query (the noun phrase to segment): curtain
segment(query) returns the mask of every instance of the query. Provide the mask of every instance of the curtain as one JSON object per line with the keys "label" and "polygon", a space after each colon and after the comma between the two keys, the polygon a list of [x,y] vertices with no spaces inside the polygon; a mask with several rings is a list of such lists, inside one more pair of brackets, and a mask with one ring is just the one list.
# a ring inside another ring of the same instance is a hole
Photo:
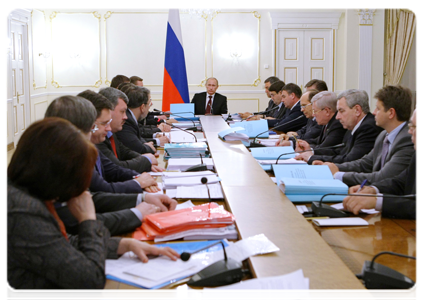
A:
{"label": "curtain", "polygon": [[387,12],[387,57],[385,69],[386,75],[384,85],[397,85],[399,84],[405,69],[411,47],[414,37],[416,26],[416,19],[414,13],[410,11],[402,9],[389,9]]}

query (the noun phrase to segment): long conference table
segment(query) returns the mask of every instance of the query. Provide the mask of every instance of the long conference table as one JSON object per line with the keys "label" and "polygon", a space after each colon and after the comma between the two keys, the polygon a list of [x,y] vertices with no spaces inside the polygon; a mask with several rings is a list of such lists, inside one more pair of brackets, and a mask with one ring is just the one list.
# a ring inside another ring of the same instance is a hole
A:
{"label": "long conference table", "polygon": [[[372,215],[359,215],[369,222],[369,226],[320,228],[304,218],[298,211],[293,203],[284,195],[241,142],[224,142],[218,136],[219,132],[229,127],[221,116],[202,116],[200,119],[205,136],[207,140],[216,171],[221,179],[221,183],[225,198],[226,208],[234,214],[240,239],[247,238],[262,233],[280,249],[278,252],[250,257],[248,263],[252,277],[259,278],[281,275],[302,269],[305,277],[310,278],[310,289],[364,289],[363,283],[354,275],[360,273],[365,260],[371,260],[373,256],[382,251],[387,251],[416,256],[416,222],[411,220],[396,220],[381,218],[380,214]],[[402,273],[416,281],[416,260],[384,255],[376,261]],[[108,280],[105,288],[130,288],[132,287]]]}

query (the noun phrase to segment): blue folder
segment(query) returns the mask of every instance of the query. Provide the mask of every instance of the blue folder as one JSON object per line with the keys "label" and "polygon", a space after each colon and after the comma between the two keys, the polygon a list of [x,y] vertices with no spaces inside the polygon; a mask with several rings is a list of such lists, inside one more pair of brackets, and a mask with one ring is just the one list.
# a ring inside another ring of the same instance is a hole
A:
{"label": "blue folder", "polygon": [[170,111],[172,112],[171,116],[173,116],[176,120],[181,121],[187,121],[187,118],[191,120],[197,121],[200,119],[197,117],[195,117],[194,112],[194,103],[185,103],[183,104],[170,104]]}
{"label": "blue folder", "polygon": [[[276,160],[281,154],[285,154],[285,153],[288,155],[284,155],[279,158],[281,160],[285,159],[294,158],[296,154],[294,152],[293,154],[294,150],[291,146],[285,146],[281,147],[263,147],[251,148],[251,153],[254,158],[260,160]],[[288,153],[293,153],[291,154],[287,154]]]}
{"label": "blue folder", "polygon": [[[267,120],[261,119],[262,120],[237,122],[233,124],[230,124],[230,127],[241,127],[245,128],[246,132],[242,132],[246,134],[251,138],[255,138],[259,133],[260,135],[259,138],[265,138],[269,137],[269,132],[266,131],[270,128],[268,128],[268,124]],[[260,134],[262,132],[266,132],[262,134]]]}

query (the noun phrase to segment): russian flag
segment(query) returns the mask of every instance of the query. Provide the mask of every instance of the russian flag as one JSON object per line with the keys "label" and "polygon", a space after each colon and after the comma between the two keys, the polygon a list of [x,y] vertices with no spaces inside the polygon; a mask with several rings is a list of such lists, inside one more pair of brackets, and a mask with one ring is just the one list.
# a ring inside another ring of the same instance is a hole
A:
{"label": "russian flag", "polygon": [[170,103],[190,103],[189,94],[184,53],[181,30],[179,13],[179,9],[170,9],[169,13],[167,31],[165,55],[163,93],[162,106],[162,111],[170,111]]}

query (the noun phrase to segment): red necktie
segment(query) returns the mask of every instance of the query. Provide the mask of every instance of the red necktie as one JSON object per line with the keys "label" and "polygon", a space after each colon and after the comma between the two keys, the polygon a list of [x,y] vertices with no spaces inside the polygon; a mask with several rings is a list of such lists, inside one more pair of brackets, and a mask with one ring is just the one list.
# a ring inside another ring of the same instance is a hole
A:
{"label": "red necktie", "polygon": [[109,139],[114,153],[116,157],[118,157],[117,153],[114,139],[113,134]]}
{"label": "red necktie", "polygon": [[212,96],[209,96],[209,98],[206,109],[205,114],[210,114],[211,112],[211,106],[212,100]]}
{"label": "red necktie", "polygon": [[64,237],[65,237],[67,241],[68,239],[64,223],[62,221],[58,215],[55,209],[53,201],[44,201],[45,204],[50,213],[51,213],[58,223],[61,232]]}

